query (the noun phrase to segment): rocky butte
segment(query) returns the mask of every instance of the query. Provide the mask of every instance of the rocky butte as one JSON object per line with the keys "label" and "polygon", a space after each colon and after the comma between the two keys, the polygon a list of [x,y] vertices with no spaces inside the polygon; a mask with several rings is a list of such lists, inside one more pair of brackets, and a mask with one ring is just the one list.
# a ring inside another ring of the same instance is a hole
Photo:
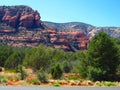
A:
{"label": "rocky butte", "polygon": [[40,27],[42,23],[40,19],[41,19],[41,18],[38,12],[33,10],[33,9],[27,6],[10,6],[12,7],[8,6],[1,6],[0,9],[0,22],[1,22],[5,25],[15,27],[13,28],[17,28],[21,26],[21,27],[25,27],[29,28],[28,27],[30,28],[35,27],[33,28],[37,27]]}
{"label": "rocky butte", "polygon": [[31,7],[27,6],[22,5],[18,6],[0,6],[0,42],[2,42],[2,43],[16,47],[35,47],[42,43],[43,44],[47,45],[45,46],[50,46],[55,48],[62,49],[66,51],[72,51],[83,50],[87,49],[87,47],[89,43],[89,39],[91,38],[97,33],[101,31],[103,31],[110,35],[111,37],[120,38],[120,28],[114,27],[97,27],[87,24],[79,22],[62,23],[58,23],[46,22],[41,21],[41,17],[37,10],[33,10]]}

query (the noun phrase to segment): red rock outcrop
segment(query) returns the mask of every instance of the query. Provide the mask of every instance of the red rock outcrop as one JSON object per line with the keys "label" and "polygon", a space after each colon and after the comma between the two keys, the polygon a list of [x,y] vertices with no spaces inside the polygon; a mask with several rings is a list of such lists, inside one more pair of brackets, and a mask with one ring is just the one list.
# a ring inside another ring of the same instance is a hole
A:
{"label": "red rock outcrop", "polygon": [[30,14],[26,15],[22,15],[20,18],[20,24],[18,25],[25,27],[31,27],[33,24],[34,18],[33,14]]}
{"label": "red rock outcrop", "polygon": [[38,12],[36,10],[34,13],[34,24],[37,26],[41,26],[39,25],[43,23],[40,21],[41,18]]}
{"label": "red rock outcrop", "polygon": [[6,11],[4,17],[3,15],[2,21],[6,23],[6,24],[11,26],[16,27],[18,23],[17,22],[19,18],[19,14],[17,12],[17,14],[12,16],[10,12],[8,11]]}
{"label": "red rock outcrop", "polygon": [[26,27],[40,27],[42,23],[43,22],[39,19],[41,19],[40,14],[36,11],[32,10],[30,7],[24,6],[10,6],[12,7],[8,6],[4,6],[4,8],[2,7],[0,7],[0,21],[7,24],[8,25],[12,26],[13,27],[21,27],[19,26]]}
{"label": "red rock outcrop", "polygon": [[55,48],[61,48],[67,51],[71,51],[70,47],[69,46],[71,45],[77,49],[79,49],[83,50],[87,49],[87,46],[89,42],[89,40],[86,36],[84,32],[85,31],[80,30],[76,31],[68,32],[61,31],[63,32],[58,32],[54,30],[49,30],[45,31],[50,35],[50,42],[53,43]]}

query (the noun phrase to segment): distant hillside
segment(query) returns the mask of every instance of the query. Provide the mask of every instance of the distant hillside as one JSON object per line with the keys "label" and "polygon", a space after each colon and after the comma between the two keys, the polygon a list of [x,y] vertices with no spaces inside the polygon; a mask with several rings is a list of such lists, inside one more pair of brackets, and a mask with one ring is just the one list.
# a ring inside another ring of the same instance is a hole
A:
{"label": "distant hillside", "polygon": [[54,29],[58,31],[74,31],[83,30],[89,38],[93,37],[95,34],[101,31],[105,32],[112,37],[119,38],[120,38],[120,27],[100,27],[94,26],[84,23],[79,22],[75,22],[61,23],[57,23],[49,22],[45,21],[46,24],[49,29]]}

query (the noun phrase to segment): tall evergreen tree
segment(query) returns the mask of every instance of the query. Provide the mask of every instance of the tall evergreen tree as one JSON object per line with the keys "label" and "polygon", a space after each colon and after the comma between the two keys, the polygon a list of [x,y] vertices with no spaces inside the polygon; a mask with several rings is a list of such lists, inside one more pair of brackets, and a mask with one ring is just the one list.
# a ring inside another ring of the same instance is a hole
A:
{"label": "tall evergreen tree", "polygon": [[116,73],[116,69],[119,63],[119,56],[118,49],[115,44],[110,37],[106,34],[102,32],[101,32],[96,35],[95,36],[91,41],[88,48],[88,61],[89,59],[88,66],[88,74],[87,74],[89,79],[96,80],[110,80],[114,79]]}

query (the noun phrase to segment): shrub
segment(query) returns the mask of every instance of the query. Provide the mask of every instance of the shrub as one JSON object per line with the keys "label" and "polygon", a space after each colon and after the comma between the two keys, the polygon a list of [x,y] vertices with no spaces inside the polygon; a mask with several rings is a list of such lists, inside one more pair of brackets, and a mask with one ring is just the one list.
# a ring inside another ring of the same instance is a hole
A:
{"label": "shrub", "polygon": [[0,83],[6,83],[7,82],[7,78],[4,76],[0,76]]}
{"label": "shrub", "polygon": [[119,86],[118,83],[114,82],[106,81],[105,82],[101,82],[98,84],[96,85],[99,86],[101,87],[102,86]]}
{"label": "shrub", "polygon": [[37,76],[38,80],[39,80],[43,83],[46,83],[47,81],[47,77],[45,72],[42,68],[37,72]]}
{"label": "shrub", "polygon": [[100,80],[98,81],[102,80],[103,77],[106,72],[101,70],[100,68],[95,68],[91,66],[88,67],[88,71],[87,75],[88,79],[93,80],[91,81],[95,81]]}
{"label": "shrub", "polygon": [[7,80],[14,81],[19,81],[20,79],[21,78],[17,75],[18,76],[14,75],[16,76],[10,76],[6,77],[9,79]]}
{"label": "shrub", "polygon": [[13,53],[13,48],[11,47],[0,43],[0,66],[4,67],[4,65],[9,56]]}
{"label": "shrub", "polygon": [[62,86],[58,83],[56,83],[52,86],[58,87]]}
{"label": "shrub", "polygon": [[102,87],[104,85],[102,83],[98,83],[97,86]]}
{"label": "shrub", "polygon": [[63,72],[59,64],[57,64],[51,68],[51,74],[53,79],[60,79],[62,77],[63,73]]}
{"label": "shrub", "polygon": [[22,64],[24,56],[24,55],[23,51],[17,50],[15,50],[14,53],[9,56],[5,63],[5,68],[8,69],[13,69],[17,70],[19,64]]}
{"label": "shrub", "polygon": [[52,56],[51,58],[51,50],[50,50],[42,45],[41,45],[39,46],[37,47],[39,48],[34,48],[30,49],[30,50],[26,55],[23,63],[26,67],[30,67],[35,71],[39,70],[40,68],[47,69],[50,65]]}
{"label": "shrub", "polygon": [[68,80],[78,80],[80,78],[77,76],[70,76],[69,75]]}
{"label": "shrub", "polygon": [[[81,78],[86,78],[87,76],[87,68],[89,60],[87,60],[87,51],[78,51],[76,54],[78,60],[76,61],[74,67],[76,71],[77,72],[80,74]],[[77,68],[75,68],[75,67],[76,67]]]}
{"label": "shrub", "polygon": [[105,82],[104,85],[107,86],[116,86],[114,82]]}
{"label": "shrub", "polygon": [[72,66],[70,65],[71,64],[66,61],[64,61],[63,64],[63,70],[65,73],[69,73],[71,70]]}
{"label": "shrub", "polygon": [[28,75],[26,71],[24,70],[22,65],[19,65],[18,68],[18,70],[20,74],[21,80],[24,80]]}
{"label": "shrub", "polygon": [[39,85],[40,83],[38,79],[34,78],[26,81],[29,83],[35,85]]}

